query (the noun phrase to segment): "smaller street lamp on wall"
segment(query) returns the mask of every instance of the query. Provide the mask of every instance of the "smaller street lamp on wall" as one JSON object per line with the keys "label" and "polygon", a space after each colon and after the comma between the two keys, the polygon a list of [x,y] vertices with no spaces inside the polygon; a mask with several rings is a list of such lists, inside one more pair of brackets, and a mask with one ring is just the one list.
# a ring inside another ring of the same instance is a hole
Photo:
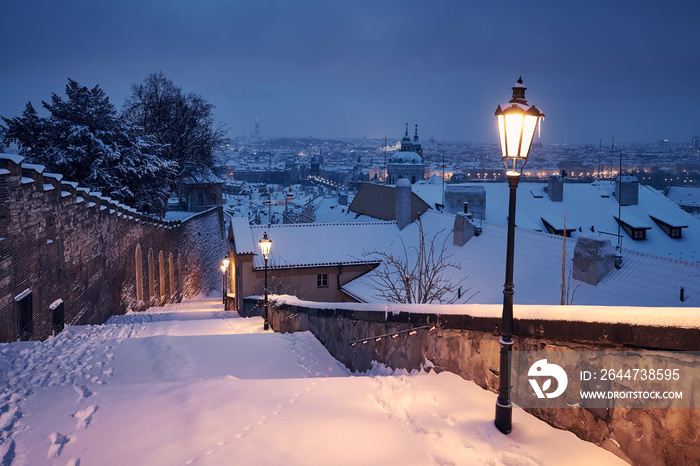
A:
{"label": "smaller street lamp on wall", "polygon": [[543,113],[533,105],[528,107],[525,97],[525,88],[520,77],[512,89],[513,95],[508,104],[498,106],[495,113],[497,120],[503,163],[505,167],[510,191],[507,236],[506,269],[504,288],[503,292],[504,296],[501,326],[498,398],[496,402],[495,425],[501,433],[508,434],[512,429],[512,404],[510,400],[510,364],[509,357],[512,350],[513,312],[513,276],[516,192],[523,168],[528,159],[531,144],[540,118],[544,117]]}
{"label": "smaller street lamp on wall", "polygon": [[224,305],[226,304],[227,296],[226,275],[230,262],[228,254],[227,254],[223,260],[221,265],[220,268],[221,269],[223,278],[222,279],[222,287],[223,301]]}
{"label": "smaller street lamp on wall", "polygon": [[270,252],[272,242],[268,237],[265,231],[263,239],[259,240],[259,243],[264,260],[264,308],[265,306],[264,315],[264,330],[268,330],[269,326],[268,319],[268,259]]}

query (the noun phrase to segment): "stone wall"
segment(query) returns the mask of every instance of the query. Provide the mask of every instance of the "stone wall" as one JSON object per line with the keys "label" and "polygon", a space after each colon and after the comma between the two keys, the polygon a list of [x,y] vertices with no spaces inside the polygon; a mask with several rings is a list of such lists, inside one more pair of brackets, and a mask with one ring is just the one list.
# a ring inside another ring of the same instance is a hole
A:
{"label": "stone wall", "polygon": [[[0,159],[0,342],[16,341],[21,336],[25,339],[44,339],[59,330],[62,324],[101,324],[112,314],[142,309],[217,289],[220,278],[217,267],[224,253],[223,228],[223,213],[220,208],[215,208],[184,221],[167,222],[147,216],[71,182],[65,182],[60,175],[45,173],[42,166],[21,163],[22,157],[2,155]],[[22,320],[21,310],[27,296],[31,296],[28,317],[32,324],[23,326],[25,333],[21,335]],[[137,256],[141,258],[141,285],[143,300],[137,300]]]}
{"label": "stone wall", "polygon": [[[367,371],[374,360],[393,368],[417,369],[434,365],[435,370],[448,370],[493,392],[495,404],[499,370],[499,318],[464,315],[446,315],[364,310],[363,306],[328,303],[326,308],[315,308],[281,304],[271,308],[269,318],[272,329],[279,332],[311,331],[332,355],[352,370]],[[556,427],[571,431],[582,439],[595,443],[634,464],[656,465],[671,464],[695,464],[700,456],[700,413],[698,409],[607,409],[602,416],[583,408],[526,410]],[[562,351],[640,351],[651,350],[700,351],[700,329],[659,327],[613,323],[529,320],[515,319],[513,340],[515,349],[525,351],[557,350]],[[375,336],[386,336],[377,342]],[[518,409],[513,415],[517,423]]]}

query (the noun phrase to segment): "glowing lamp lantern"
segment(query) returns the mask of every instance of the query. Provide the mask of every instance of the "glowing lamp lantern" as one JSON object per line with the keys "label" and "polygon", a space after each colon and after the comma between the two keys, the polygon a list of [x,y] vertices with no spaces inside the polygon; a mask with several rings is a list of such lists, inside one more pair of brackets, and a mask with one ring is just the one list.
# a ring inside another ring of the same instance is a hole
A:
{"label": "glowing lamp lantern", "polygon": [[266,232],[265,231],[263,238],[263,239],[259,240],[259,244],[261,249],[261,252],[265,260],[267,261],[269,257],[272,242],[271,241],[268,237]]}
{"label": "glowing lamp lantern", "polygon": [[522,78],[519,78],[516,84],[512,87],[513,95],[510,101],[505,105],[497,107],[495,114],[497,118],[502,156],[502,161],[506,169],[507,176],[520,176],[524,165],[527,161],[532,142],[539,120],[544,117],[543,113],[533,105],[528,107],[525,97],[526,88],[523,84]]}
{"label": "glowing lamp lantern", "polygon": [[223,303],[226,311],[227,286],[226,285],[226,273],[228,269],[230,262],[229,256],[227,254],[222,262],[220,269],[222,272],[222,285]]}

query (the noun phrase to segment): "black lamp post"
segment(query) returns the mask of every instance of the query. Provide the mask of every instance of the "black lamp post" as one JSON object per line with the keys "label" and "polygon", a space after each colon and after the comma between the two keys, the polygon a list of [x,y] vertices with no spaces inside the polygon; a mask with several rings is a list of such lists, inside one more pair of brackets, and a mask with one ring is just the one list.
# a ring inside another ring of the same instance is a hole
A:
{"label": "black lamp post", "polygon": [[268,192],[268,196],[266,202],[265,200],[265,204],[268,208],[268,226],[272,223],[271,210],[271,206],[272,204],[270,195]]}
{"label": "black lamp post", "polygon": [[229,265],[230,262],[228,254],[227,254],[223,260],[220,269],[221,269],[223,278],[222,279],[222,286],[223,304],[225,305],[226,304],[227,296],[226,275]]}
{"label": "black lamp post", "polygon": [[543,113],[533,105],[528,107],[525,97],[525,89],[520,78],[512,89],[513,95],[510,101],[502,107],[498,106],[495,113],[497,119],[503,163],[505,167],[510,191],[507,236],[506,270],[503,294],[504,298],[501,324],[499,381],[498,396],[496,403],[495,424],[499,431],[505,434],[511,433],[512,427],[512,404],[510,400],[510,364],[509,357],[512,350],[513,312],[513,274],[516,197],[516,191],[524,165],[527,161],[532,140],[540,118],[544,117]]}
{"label": "black lamp post", "polygon": [[264,330],[268,330],[269,326],[268,319],[268,259],[272,243],[265,231],[263,239],[259,240],[259,243],[264,260],[264,305],[265,309],[264,314]]}

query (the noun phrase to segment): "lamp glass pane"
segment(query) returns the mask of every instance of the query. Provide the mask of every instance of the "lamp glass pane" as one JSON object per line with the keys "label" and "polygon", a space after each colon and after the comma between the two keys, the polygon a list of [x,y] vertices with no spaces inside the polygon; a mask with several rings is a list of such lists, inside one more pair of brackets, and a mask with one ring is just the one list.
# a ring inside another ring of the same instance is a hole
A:
{"label": "lamp glass pane", "polygon": [[271,241],[267,240],[262,240],[259,242],[263,256],[268,256],[270,252],[271,246]]}
{"label": "lamp glass pane", "polygon": [[506,114],[505,119],[506,139],[507,145],[505,157],[518,157],[520,144],[521,132],[523,124],[523,114]]}
{"label": "lamp glass pane", "polygon": [[526,115],[524,119],[524,124],[522,138],[521,157],[525,158],[529,155],[530,146],[534,137],[539,117],[530,115]]}
{"label": "lamp glass pane", "polygon": [[502,114],[497,116],[498,128],[499,134],[502,153],[502,157],[506,157],[507,152],[506,150],[505,127],[505,116]]}

